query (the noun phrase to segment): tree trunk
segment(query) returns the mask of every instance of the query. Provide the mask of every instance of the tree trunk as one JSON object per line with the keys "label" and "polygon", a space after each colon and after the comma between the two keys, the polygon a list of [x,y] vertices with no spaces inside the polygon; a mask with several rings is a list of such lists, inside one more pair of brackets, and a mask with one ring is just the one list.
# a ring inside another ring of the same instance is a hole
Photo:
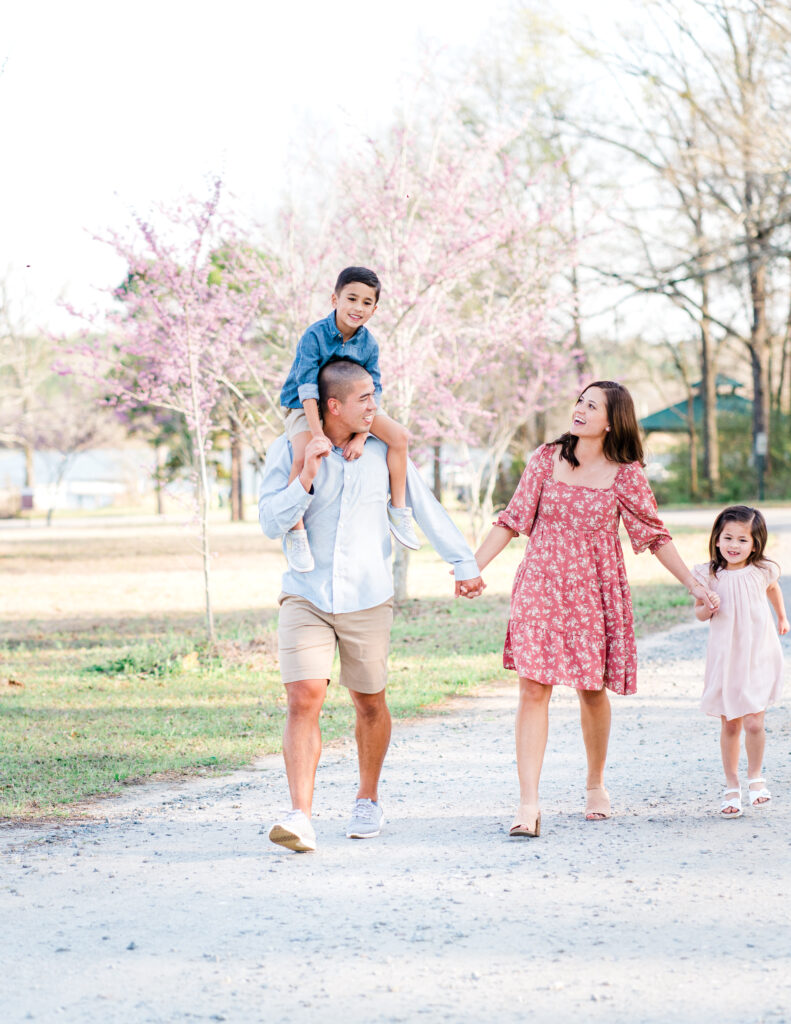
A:
{"label": "tree trunk", "polygon": [[785,331],[783,340],[780,379],[778,383],[777,406],[778,412],[782,414],[791,414],[791,300],[789,304],[786,320]]}
{"label": "tree trunk", "polygon": [[[585,350],[582,329],[581,300],[581,293],[578,270],[578,260],[575,252],[571,267],[572,317],[576,353],[575,358],[578,376],[581,383],[589,368],[587,354]],[[574,239],[578,239],[575,197],[574,188],[576,183],[572,178],[567,162],[566,169],[569,198],[568,197],[571,234]]]}
{"label": "tree trunk", "polygon": [[216,639],[211,598],[209,524],[208,518],[209,506],[209,492],[208,473],[202,435],[197,431],[197,440],[200,444],[199,456],[199,504],[200,536],[204,583],[205,608],[207,637],[209,643],[213,645]]}
{"label": "tree trunk", "polygon": [[24,487],[32,493],[35,487],[34,450],[32,445],[25,443],[24,448],[25,471],[24,480]]}
{"label": "tree trunk", "polygon": [[[770,389],[768,373],[769,365],[769,334],[766,316],[766,268],[762,259],[757,255],[754,246],[750,261],[750,285],[753,314],[749,347],[751,362],[753,389],[753,436],[754,448],[759,434],[765,433],[768,445],[770,426],[769,419]],[[765,470],[769,471],[769,460],[767,455]]]}
{"label": "tree trunk", "polygon": [[694,395],[690,392],[688,396],[687,405],[687,418],[689,442],[690,476],[690,496],[693,501],[698,500],[699,496],[698,461],[698,449],[697,432],[694,419]]}
{"label": "tree trunk", "polygon": [[546,438],[547,426],[547,416],[546,411],[542,410],[535,413],[535,447],[537,447],[544,443]]}
{"label": "tree trunk", "polygon": [[409,559],[410,552],[400,544],[396,542],[393,563],[394,597],[396,606],[406,601],[408,597],[407,582]]}
{"label": "tree trunk", "polygon": [[437,501],[442,501],[441,465],[441,445],[437,444],[433,448],[433,493]]}
{"label": "tree trunk", "polygon": [[[206,438],[202,429],[202,420],[198,397],[198,382],[196,360],[194,354],[194,347],[190,345],[188,364],[191,408],[192,412],[192,438],[194,449],[198,462],[198,493],[201,549],[203,570],[207,640],[212,647],[216,641],[211,596],[210,553],[209,530],[209,502],[210,492],[206,454]],[[190,338],[190,323],[187,317],[187,334]]]}
{"label": "tree trunk", "polygon": [[716,367],[714,363],[709,310],[708,278],[704,275],[701,280],[702,297],[700,330],[701,334],[701,396],[703,409],[702,418],[704,473],[707,497],[711,498],[715,497],[720,488],[719,445],[717,415]]}
{"label": "tree trunk", "polygon": [[158,444],[155,449],[155,472],[154,476],[155,486],[156,513],[159,517],[164,514],[164,476],[167,450],[164,445]]}
{"label": "tree trunk", "polygon": [[780,365],[778,374],[777,383],[773,396],[773,403],[774,411],[779,415],[787,412],[786,395],[786,382],[788,374],[789,350],[789,343],[790,339],[788,329],[786,329],[781,346],[780,359]]}
{"label": "tree trunk", "polygon": [[786,318],[786,334],[783,340],[783,352],[786,369],[786,373],[783,379],[788,381],[788,386],[783,388],[783,395],[780,401],[780,411],[789,415],[791,421],[791,365],[791,325],[791,298],[790,296],[788,307],[788,314]]}
{"label": "tree trunk", "polygon": [[230,420],[230,446],[231,462],[230,487],[231,521],[240,522],[244,520],[243,499],[242,458],[243,450],[238,421],[231,415]]}

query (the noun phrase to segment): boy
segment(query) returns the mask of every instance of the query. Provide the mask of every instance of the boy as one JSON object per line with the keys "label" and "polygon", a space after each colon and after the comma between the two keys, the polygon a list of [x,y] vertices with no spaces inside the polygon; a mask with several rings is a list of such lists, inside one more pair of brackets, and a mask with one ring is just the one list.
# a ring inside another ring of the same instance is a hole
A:
{"label": "boy", "polygon": [[[373,271],[363,267],[347,267],[339,274],[332,296],[333,311],[326,318],[311,325],[300,340],[280,398],[285,415],[285,431],[292,448],[293,463],[288,483],[296,479],[303,467],[305,449],[310,437],[324,437],[318,406],[318,375],[321,368],[335,358],[344,358],[362,365],[373,379],[377,404],[381,397],[381,391],[377,344],[365,325],[376,310],[381,288],[379,279]],[[406,482],[409,432],[378,409],[369,432],[388,445],[387,464],[390,477],[391,502],[387,507],[391,533],[404,546],[414,550],[420,547],[412,522],[411,508],[406,507]],[[315,567],[303,521],[299,520],[285,536],[284,549],[290,568],[298,572],[309,572]],[[362,453],[367,433],[358,433],[344,446],[343,457],[348,460],[358,459]]]}

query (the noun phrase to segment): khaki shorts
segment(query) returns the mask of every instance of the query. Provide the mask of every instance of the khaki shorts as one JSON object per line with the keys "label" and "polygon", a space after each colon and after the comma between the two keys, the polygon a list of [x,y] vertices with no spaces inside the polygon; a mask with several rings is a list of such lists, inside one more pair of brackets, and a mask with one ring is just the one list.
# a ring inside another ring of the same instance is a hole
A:
{"label": "khaki shorts", "polygon": [[287,439],[292,442],[297,434],[306,432],[310,434],[310,428],[303,408],[288,408],[282,407],[282,411],[285,415],[284,424]]}
{"label": "khaki shorts", "polygon": [[393,599],[375,607],[355,612],[334,614],[321,611],[301,596],[281,594],[279,600],[278,644],[281,676],[284,684],[307,679],[330,679],[336,644],[340,655],[340,684],[355,692],[373,694],[384,690],[387,680],[387,663],[393,614]]}

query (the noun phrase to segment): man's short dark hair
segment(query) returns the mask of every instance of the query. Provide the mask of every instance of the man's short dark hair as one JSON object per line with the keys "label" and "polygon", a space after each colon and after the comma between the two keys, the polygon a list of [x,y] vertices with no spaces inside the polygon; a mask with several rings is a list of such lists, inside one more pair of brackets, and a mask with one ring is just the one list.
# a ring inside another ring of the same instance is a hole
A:
{"label": "man's short dark hair", "polygon": [[342,402],[346,400],[356,383],[364,377],[370,377],[367,370],[360,364],[348,359],[337,359],[329,361],[321,370],[318,377],[319,395],[319,407],[322,417],[326,410],[327,401],[332,397]]}
{"label": "man's short dark hair", "polygon": [[374,289],[377,303],[378,302],[381,290],[381,283],[375,272],[367,268],[358,266],[351,266],[342,270],[337,279],[334,290],[334,295],[339,296],[344,287],[353,283],[362,283]]}

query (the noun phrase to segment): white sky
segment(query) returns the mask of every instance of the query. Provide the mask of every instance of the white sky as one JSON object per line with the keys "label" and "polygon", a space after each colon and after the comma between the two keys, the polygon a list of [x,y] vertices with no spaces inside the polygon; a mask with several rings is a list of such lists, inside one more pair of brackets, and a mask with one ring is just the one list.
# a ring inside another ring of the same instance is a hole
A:
{"label": "white sky", "polygon": [[[432,40],[454,49],[473,45],[508,8],[508,0],[256,0],[137,0],[132,4],[118,0],[10,0],[0,18],[0,115],[4,141],[0,170],[0,276],[10,277],[13,297],[25,302],[33,324],[64,326],[55,304],[60,294],[82,305],[96,296],[92,289],[114,285],[123,269],[90,234],[127,225],[132,207],[144,213],[154,204],[190,192],[205,194],[208,179],[220,172],[227,188],[251,211],[264,213],[278,197],[308,124],[374,126],[397,105],[401,77],[414,65],[421,41]],[[547,6],[578,19],[586,0],[547,0]],[[599,18],[615,0],[596,5]]]}

